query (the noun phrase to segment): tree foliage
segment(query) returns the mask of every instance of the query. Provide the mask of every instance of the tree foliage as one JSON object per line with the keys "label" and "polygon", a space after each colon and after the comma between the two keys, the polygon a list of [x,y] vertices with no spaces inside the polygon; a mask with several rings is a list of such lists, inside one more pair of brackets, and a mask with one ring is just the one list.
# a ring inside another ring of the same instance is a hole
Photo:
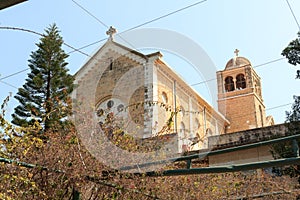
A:
{"label": "tree foliage", "polygon": [[70,94],[74,88],[73,83],[74,77],[68,74],[68,70],[66,67],[68,63],[64,60],[69,56],[62,50],[63,40],[59,33],[58,27],[54,24],[45,30],[45,34],[37,45],[38,49],[34,52],[32,52],[29,61],[30,72],[23,87],[19,89],[15,97],[20,103],[15,109],[15,111],[12,115],[13,118],[12,123],[19,126],[26,127],[33,125],[35,121],[39,121],[43,126],[44,129],[48,129],[59,125],[66,116],[70,114],[71,110],[71,103]]}
{"label": "tree foliage", "polygon": [[[0,157],[12,161],[8,163],[0,162],[0,199],[89,199],[93,200],[100,199],[186,199],[190,200],[197,199],[250,199],[259,197],[262,199],[295,199],[300,191],[295,188],[296,183],[295,180],[288,177],[276,177],[264,171],[257,173],[256,171],[214,174],[204,174],[184,176],[162,177],[148,177],[142,174],[136,175],[112,169],[104,165],[90,154],[81,143],[75,129],[68,129],[68,132],[62,133],[51,129],[44,133],[47,137],[47,140],[42,140],[31,133],[38,130],[40,126],[30,126],[26,128],[16,128],[4,119],[5,113],[5,106],[1,106],[2,110],[0,114],[1,123],[0,130],[0,143],[6,148],[0,149]],[[181,169],[186,166],[186,162],[178,162],[165,167],[161,170],[171,169]],[[207,162],[193,162],[193,167],[207,167]],[[113,153],[105,159],[115,159]],[[22,136],[18,135],[19,132],[25,133]],[[5,105],[9,98],[4,101]],[[126,141],[122,141],[124,146]]]}
{"label": "tree foliage", "polygon": [[[286,57],[287,58],[289,63],[296,66],[298,64],[300,64],[300,32],[298,32],[298,38],[297,38],[289,43],[289,45],[282,51],[282,55]],[[299,79],[300,79],[300,70],[297,70],[296,78]]]}
{"label": "tree foliage", "polygon": [[[300,117],[300,96],[294,95],[294,102],[292,106],[292,111],[286,111],[286,123],[288,131],[287,135],[299,134],[300,128],[300,123],[299,125]],[[299,150],[300,140],[294,140],[272,145],[272,151],[274,158],[286,158],[299,156]],[[282,55],[286,57],[289,63],[296,66],[296,65],[300,64],[300,31],[298,34],[298,38],[290,42],[288,46],[282,51]],[[280,174],[290,175],[292,177],[298,177],[298,181],[300,185],[300,164],[295,166],[288,166],[277,169],[275,171]],[[297,70],[296,79],[300,79],[300,70]]]}

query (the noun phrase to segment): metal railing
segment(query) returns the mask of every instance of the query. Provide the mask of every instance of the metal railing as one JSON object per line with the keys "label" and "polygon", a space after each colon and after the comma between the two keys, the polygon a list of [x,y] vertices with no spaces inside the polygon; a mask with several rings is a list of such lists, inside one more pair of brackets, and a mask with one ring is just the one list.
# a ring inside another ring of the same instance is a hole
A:
{"label": "metal railing", "polygon": [[[186,161],[187,163],[186,169],[182,169],[168,170],[158,173],[154,171],[150,172],[146,172],[146,175],[151,176],[158,176],[182,175],[202,173],[214,173],[229,172],[254,169],[285,165],[296,164],[300,164],[299,149],[296,139],[300,138],[300,134],[296,134],[294,135],[286,136],[279,138],[239,146],[219,150],[203,152],[191,155],[172,158],[163,160],[146,163],[143,163],[130,166],[124,166],[118,170],[124,170],[139,169],[153,165],[167,164],[173,162]],[[257,162],[243,164],[214,167],[196,168],[191,168],[192,160],[197,159],[203,159],[208,156],[216,155],[231,152],[258,147],[286,141],[290,140],[294,141],[292,144],[295,157],[291,158],[286,158],[282,159]]]}

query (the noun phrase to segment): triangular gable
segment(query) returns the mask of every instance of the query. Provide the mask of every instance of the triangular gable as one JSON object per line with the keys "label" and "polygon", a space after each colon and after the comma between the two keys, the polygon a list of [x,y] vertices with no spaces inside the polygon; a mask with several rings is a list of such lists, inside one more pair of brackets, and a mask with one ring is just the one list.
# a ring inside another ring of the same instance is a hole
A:
{"label": "triangular gable", "polygon": [[116,53],[129,58],[141,64],[147,62],[149,57],[151,57],[158,53],[151,54],[148,56],[141,53],[135,50],[129,48],[113,41],[112,40],[108,40],[87,62],[76,72],[75,77],[75,84],[81,79],[83,78],[88,71],[92,70],[93,67],[98,65],[100,62],[104,62],[104,60],[101,60],[105,55],[107,53],[110,51],[116,52]]}

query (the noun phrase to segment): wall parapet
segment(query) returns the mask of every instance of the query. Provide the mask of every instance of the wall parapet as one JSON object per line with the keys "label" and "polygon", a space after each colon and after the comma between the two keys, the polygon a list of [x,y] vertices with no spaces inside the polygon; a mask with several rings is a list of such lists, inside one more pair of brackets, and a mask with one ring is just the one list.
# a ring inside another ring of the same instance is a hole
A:
{"label": "wall parapet", "polygon": [[[212,136],[208,138],[208,148],[216,150],[216,149],[220,149],[247,144],[253,143],[261,141],[265,141],[271,139],[284,136],[286,135],[290,135],[288,129],[289,131],[289,125],[291,124],[278,124],[280,125],[276,125],[264,127],[248,130],[225,134],[217,136]],[[299,124],[297,124],[298,126],[299,128]]]}

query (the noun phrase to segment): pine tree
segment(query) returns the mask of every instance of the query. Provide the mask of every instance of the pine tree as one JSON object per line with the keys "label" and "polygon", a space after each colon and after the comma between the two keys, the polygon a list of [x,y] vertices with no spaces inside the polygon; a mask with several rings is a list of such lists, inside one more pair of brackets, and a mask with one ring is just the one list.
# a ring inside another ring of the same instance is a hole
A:
{"label": "pine tree", "polygon": [[29,64],[30,72],[23,87],[19,89],[15,97],[20,103],[15,109],[15,111],[12,115],[12,123],[19,126],[27,127],[38,121],[42,126],[45,131],[54,127],[58,127],[66,122],[66,118],[71,112],[71,101],[70,94],[73,90],[74,86],[73,83],[74,79],[72,75],[68,74],[68,70],[66,67],[68,63],[64,60],[69,56],[62,50],[63,40],[59,33],[58,27],[54,23],[46,29],[44,34],[37,45],[38,49],[30,54]]}

